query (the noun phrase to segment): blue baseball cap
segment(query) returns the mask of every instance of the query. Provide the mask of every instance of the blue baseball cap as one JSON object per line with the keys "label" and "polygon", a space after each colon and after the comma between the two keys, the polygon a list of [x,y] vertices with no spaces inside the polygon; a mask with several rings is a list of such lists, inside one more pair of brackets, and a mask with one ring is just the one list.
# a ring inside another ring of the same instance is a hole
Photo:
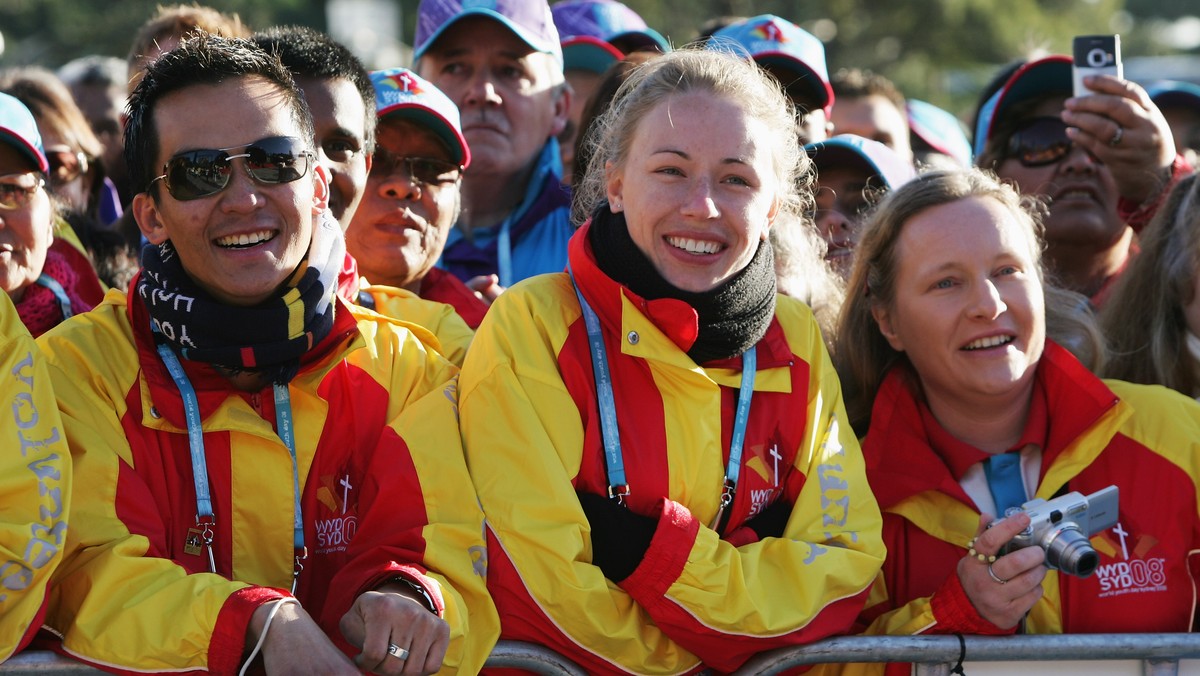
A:
{"label": "blue baseball cap", "polygon": [[909,98],[906,103],[909,126],[912,133],[937,151],[952,158],[964,167],[970,167],[972,163],[972,150],[962,125],[953,114],[930,103]]}
{"label": "blue baseball cap", "polygon": [[824,47],[820,40],[795,24],[776,15],[764,14],[731,24],[714,33],[706,44],[708,49],[728,51],[753,60],[761,65],[784,69],[799,74],[802,80],[787,85],[789,89],[798,87],[804,90],[828,115],[834,103],[834,92],[829,80]]}
{"label": "blue baseball cap", "polygon": [[461,130],[460,114],[458,108],[446,95],[433,85],[405,67],[371,72],[370,77],[375,91],[376,113],[379,120],[392,116],[410,119],[435,133],[450,150],[455,162],[465,167],[469,165],[471,157],[469,147]]}
{"label": "blue baseball cap", "polygon": [[0,140],[15,148],[23,155],[43,174],[49,172],[49,167],[35,119],[27,107],[18,99],[8,94],[0,93]]}
{"label": "blue baseball cap", "polygon": [[484,16],[501,23],[534,50],[554,56],[559,64],[564,63],[558,33],[546,0],[421,0],[418,10],[413,52],[413,61],[419,60],[442,34],[461,19],[473,16]]}
{"label": "blue baseball cap", "polygon": [[996,121],[1004,118],[1014,105],[1026,101],[1044,98],[1055,95],[1071,96],[1073,91],[1072,58],[1064,55],[1053,55],[1025,63],[1015,71],[1001,87],[981,106],[977,117],[974,141],[974,154],[977,159],[983,152],[996,127]]}
{"label": "blue baseball cap", "polygon": [[1162,107],[1177,106],[1200,111],[1200,85],[1189,82],[1168,80],[1162,80],[1153,83],[1146,88],[1147,93],[1156,106]]}
{"label": "blue baseball cap", "polygon": [[824,141],[807,144],[804,148],[817,167],[819,177],[821,167],[827,166],[853,164],[866,169],[872,176],[878,176],[888,190],[894,190],[915,177],[916,173],[912,165],[888,146],[873,140],[852,134],[843,134],[829,138]]}
{"label": "blue baseball cap", "polygon": [[666,52],[670,50],[669,43],[661,34],[649,27],[637,13],[624,4],[615,0],[565,0],[550,7],[561,41],[565,68],[603,72],[613,63],[623,58],[626,52],[644,49]]}

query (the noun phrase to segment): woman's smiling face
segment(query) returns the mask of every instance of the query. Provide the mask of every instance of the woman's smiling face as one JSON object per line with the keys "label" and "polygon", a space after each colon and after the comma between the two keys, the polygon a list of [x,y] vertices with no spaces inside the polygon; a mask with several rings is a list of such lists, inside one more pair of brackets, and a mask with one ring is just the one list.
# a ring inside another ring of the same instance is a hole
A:
{"label": "woman's smiling face", "polygon": [[620,166],[607,167],[607,195],[613,211],[624,212],[631,238],[666,280],[682,290],[699,293],[713,289],[745,268],[766,236],[779,207],[777,171],[770,144],[771,129],[746,111],[744,104],[705,92],[696,91],[670,96],[646,113],[636,128],[628,155]]}

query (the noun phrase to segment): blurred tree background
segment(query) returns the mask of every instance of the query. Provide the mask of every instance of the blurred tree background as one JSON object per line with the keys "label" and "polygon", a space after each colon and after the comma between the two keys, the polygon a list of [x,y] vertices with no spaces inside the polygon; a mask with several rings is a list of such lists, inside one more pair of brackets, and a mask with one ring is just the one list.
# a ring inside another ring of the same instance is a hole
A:
{"label": "blurred tree background", "polygon": [[[977,92],[999,66],[1021,56],[1069,52],[1072,35],[1121,32],[1128,77],[1142,80],[1165,76],[1200,78],[1200,4],[1195,0],[825,0],[816,3],[793,0],[623,0],[676,45],[688,43],[707,19],[725,15],[778,14],[799,24],[825,41],[831,71],[850,66],[866,67],[892,78],[908,96],[939,104],[966,118],[971,114]],[[152,13],[161,0],[0,0],[0,66],[35,64],[56,68],[72,58],[95,53],[125,57],[136,28]],[[298,23],[326,30],[358,52],[371,68],[408,64],[404,44],[412,42],[418,0],[210,0],[206,4],[226,12],[236,12],[253,29],[280,23]]]}

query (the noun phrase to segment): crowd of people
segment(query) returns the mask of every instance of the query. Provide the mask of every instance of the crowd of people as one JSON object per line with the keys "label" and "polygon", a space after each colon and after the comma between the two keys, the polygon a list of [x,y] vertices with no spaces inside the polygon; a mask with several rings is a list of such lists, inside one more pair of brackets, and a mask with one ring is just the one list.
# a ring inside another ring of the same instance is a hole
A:
{"label": "crowd of people", "polygon": [[[0,69],[0,397],[11,404],[0,427],[0,662],[32,646],[114,672],[477,674],[500,639],[538,643],[592,673],[730,673],[756,654],[843,634],[1193,632],[1200,537],[1200,85],[1090,76],[1086,97],[1073,94],[1070,57],[1050,55],[1012,61],[983,90],[969,125],[865,69],[828,70],[822,42],[783,16],[721,17],[686,46],[672,43],[617,0],[421,0],[412,62],[370,72],[346,46],[308,26],[247,27],[238,17],[197,5],[161,6],[139,31],[126,60],[93,55],[61,67]],[[910,664],[819,665],[821,673],[909,673]],[[1071,505],[1064,523],[1037,510],[1046,503]]]}

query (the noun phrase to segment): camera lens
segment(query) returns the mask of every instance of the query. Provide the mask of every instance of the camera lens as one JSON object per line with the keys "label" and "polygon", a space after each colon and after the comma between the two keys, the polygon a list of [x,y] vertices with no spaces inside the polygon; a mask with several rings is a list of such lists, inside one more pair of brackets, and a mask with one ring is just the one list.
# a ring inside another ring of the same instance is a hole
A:
{"label": "camera lens", "polygon": [[1074,523],[1068,523],[1062,527],[1051,530],[1041,542],[1046,553],[1046,565],[1050,567],[1084,579],[1094,573],[1099,563],[1098,555],[1085,534],[1081,532]]}
{"label": "camera lens", "polygon": [[1104,49],[1097,47],[1089,51],[1087,55],[1087,62],[1090,67],[1097,68],[1101,68],[1107,66],[1109,63],[1108,54]]}

